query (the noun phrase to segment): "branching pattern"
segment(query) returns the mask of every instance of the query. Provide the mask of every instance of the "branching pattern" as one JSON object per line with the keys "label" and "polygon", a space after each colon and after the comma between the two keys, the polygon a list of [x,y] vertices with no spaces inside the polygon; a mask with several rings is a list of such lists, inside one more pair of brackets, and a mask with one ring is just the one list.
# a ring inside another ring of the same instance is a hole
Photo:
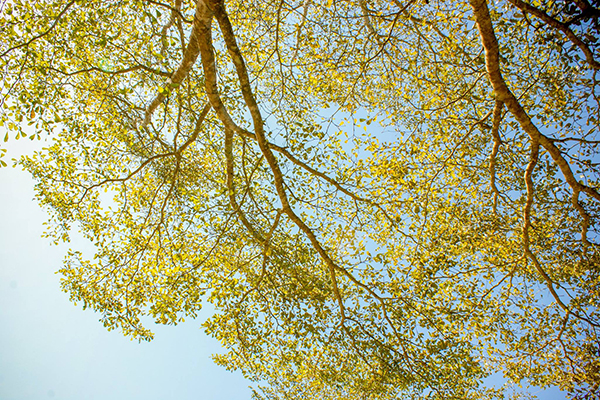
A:
{"label": "branching pattern", "polygon": [[[51,135],[50,146],[19,161],[37,179],[36,197],[51,212],[48,237],[66,241],[75,225],[98,249],[94,256],[70,252],[61,271],[63,288],[76,301],[101,313],[103,324],[140,340],[152,339],[146,316],[165,325],[196,317],[207,300],[216,310],[203,327],[229,351],[214,358],[219,365],[240,370],[256,384],[256,399],[447,399],[504,399],[516,384],[560,387],[580,399],[599,389],[600,263],[598,221],[600,202],[598,48],[600,5],[595,1],[540,2],[471,0],[463,2],[434,0],[428,2],[363,0],[315,2],[310,0],[238,1],[233,0],[15,1],[5,4],[0,19],[1,127],[17,137]],[[508,378],[504,388],[487,387],[481,382],[496,371]]]}

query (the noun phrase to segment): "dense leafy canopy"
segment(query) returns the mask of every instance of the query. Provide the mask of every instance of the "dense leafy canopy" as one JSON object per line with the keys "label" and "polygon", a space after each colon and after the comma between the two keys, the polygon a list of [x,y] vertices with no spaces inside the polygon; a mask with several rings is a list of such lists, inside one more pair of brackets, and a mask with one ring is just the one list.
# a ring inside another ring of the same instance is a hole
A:
{"label": "dense leafy canopy", "polygon": [[101,313],[103,325],[144,341],[153,338],[147,322],[173,324],[198,315],[202,302],[211,302],[217,311],[204,325],[229,351],[215,362],[241,371],[257,384],[256,397],[274,399],[502,398],[510,388],[487,387],[485,377],[501,371],[510,382],[560,387],[578,398],[594,397],[600,389],[600,262],[598,226],[600,207],[598,51],[600,5],[594,0],[534,1],[256,0],[87,0],[2,1],[0,45],[2,83],[0,121],[9,138],[53,136],[53,145],[19,161],[37,180],[37,199],[52,212],[48,235],[67,242],[72,229],[79,229],[98,249],[92,260],[73,250],[62,267],[63,288],[76,301]]}

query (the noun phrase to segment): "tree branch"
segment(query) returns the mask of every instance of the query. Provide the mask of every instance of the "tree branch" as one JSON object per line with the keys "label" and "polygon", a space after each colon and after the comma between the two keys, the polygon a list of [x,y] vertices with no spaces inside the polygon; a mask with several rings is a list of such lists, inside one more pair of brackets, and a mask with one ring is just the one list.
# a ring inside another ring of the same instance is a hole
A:
{"label": "tree branch", "polygon": [[198,30],[200,27],[200,22],[198,18],[199,12],[199,4],[203,3],[199,1],[197,5],[193,23],[192,31],[189,38],[189,42],[187,46],[182,60],[178,68],[166,82],[166,86],[154,99],[147,108],[142,122],[138,129],[144,129],[150,122],[153,114],[156,109],[166,98],[170,90],[178,87],[187,76],[199,56],[198,37]]}
{"label": "tree branch", "polygon": [[550,154],[555,162],[561,169],[565,178],[572,189],[576,198],[581,190],[600,201],[600,195],[597,191],[578,182],[575,178],[568,164],[559,150],[550,139],[543,135],[533,123],[505,82],[500,70],[498,42],[494,32],[486,0],[469,0],[474,12],[475,20],[481,36],[486,55],[486,66],[491,84],[498,100],[503,102],[519,123],[524,131],[531,137],[532,148],[530,158],[530,162],[525,173],[525,178],[527,190],[527,201],[524,209],[523,242],[526,256],[533,262],[538,272],[542,277],[555,300],[565,311],[595,326],[600,326],[586,318],[573,313],[561,300],[554,288],[553,282],[544,270],[537,258],[530,249],[530,241],[529,234],[531,210],[534,196],[532,174],[538,159],[540,145],[544,147]]}
{"label": "tree branch", "polygon": [[[521,127],[530,137],[534,141],[538,142],[550,155],[563,174],[567,183],[573,191],[576,202],[580,193],[583,192],[600,202],[600,193],[595,189],[583,184],[576,179],[570,166],[552,140],[540,132],[525,111],[515,96],[508,87],[503,77],[500,69],[499,48],[492,24],[486,0],[470,0],[485,51],[486,66],[489,79],[497,99],[505,104],[507,108],[519,123]],[[580,212],[581,215],[585,225],[585,215]]]}
{"label": "tree branch", "polygon": [[232,152],[233,144],[233,131],[227,128],[225,130],[225,145],[226,171],[226,181],[229,200],[234,213],[236,213],[242,223],[255,239],[260,243],[266,242],[266,240],[252,225],[247,218],[237,201],[235,196],[234,173],[233,150]]}
{"label": "tree branch", "polygon": [[80,70],[69,72],[65,72],[55,68],[51,67],[47,68],[53,71],[58,72],[66,76],[71,76],[89,72],[95,71],[107,74],[112,76],[140,70],[140,69],[151,73],[165,77],[171,77],[173,73],[159,70],[149,67],[142,65],[137,65],[135,66],[129,67],[113,71],[108,71],[95,66],[88,68]]}
{"label": "tree branch", "polygon": [[228,51],[236,69],[243,96],[251,115],[258,144],[274,176],[275,186],[278,196],[282,204],[282,209],[288,216],[308,238],[311,243],[328,266],[334,293],[340,309],[344,309],[343,300],[338,285],[335,271],[336,265],[319,241],[314,233],[298,215],[291,208],[284,186],[284,179],[278,163],[270,148],[264,132],[264,125],[258,105],[253,95],[247,71],[240,51],[237,45],[231,24],[224,8],[224,4],[218,0],[214,0],[207,4],[204,0],[200,0],[197,5],[202,10],[200,19],[203,27],[198,31],[202,63],[205,70],[205,78],[207,94],[223,123],[227,126],[232,122],[226,113],[219,97],[216,82],[216,74],[212,49],[212,41],[211,24],[213,13],[219,23]]}
{"label": "tree branch", "polygon": [[84,199],[88,192],[95,188],[102,186],[107,183],[123,182],[128,180],[138,173],[146,166],[153,161],[157,159],[171,156],[175,156],[179,159],[183,151],[192,143],[196,140],[201,128],[202,123],[210,110],[210,104],[207,103],[196,121],[195,128],[189,138],[178,148],[171,152],[159,154],[150,157],[143,162],[134,170],[126,176],[117,178],[109,178],[87,187],[77,203],[80,203]]}
{"label": "tree branch", "polygon": [[499,129],[502,116],[503,102],[496,100],[493,115],[492,129],[491,132],[494,142],[494,144],[490,158],[489,166],[490,176],[490,186],[493,193],[493,210],[496,215],[499,193],[496,184],[496,177],[495,172],[496,162],[496,158],[499,148],[502,143],[499,133]]}
{"label": "tree branch", "polygon": [[523,213],[523,244],[526,257],[532,261],[537,271],[541,275],[553,297],[560,307],[564,309],[567,314],[571,314],[577,318],[587,322],[594,326],[600,326],[587,318],[574,313],[560,298],[554,287],[555,284],[546,272],[537,258],[531,250],[529,231],[531,227],[531,211],[534,200],[534,185],[532,175],[539,157],[539,142],[533,139],[531,146],[530,161],[527,167],[524,175],[527,192],[527,198]]}
{"label": "tree branch", "polygon": [[559,21],[549,15],[542,10],[527,3],[521,0],[507,0],[524,13],[530,13],[543,21],[550,26],[560,31],[576,46],[583,52],[589,65],[594,69],[600,69],[600,63],[594,59],[594,55],[589,46],[585,43],[569,28],[568,24]]}
{"label": "tree branch", "polygon": [[20,44],[16,46],[12,47],[8,49],[0,55],[0,57],[3,57],[12,51],[13,51],[22,47],[28,47],[32,43],[37,40],[45,36],[51,32],[55,28],[59,21],[69,9],[72,5],[76,3],[76,0],[70,0],[66,5],[56,17],[53,23],[47,30],[40,34],[35,36],[26,42]]}
{"label": "tree branch", "polygon": [[170,10],[172,14],[172,16],[175,15],[182,21],[189,24],[193,24],[193,21],[187,20],[181,12],[180,8],[181,4],[181,0],[176,0],[176,6],[174,7],[168,4],[167,4],[152,0],[144,0],[146,1],[151,4],[152,4],[166,8]]}

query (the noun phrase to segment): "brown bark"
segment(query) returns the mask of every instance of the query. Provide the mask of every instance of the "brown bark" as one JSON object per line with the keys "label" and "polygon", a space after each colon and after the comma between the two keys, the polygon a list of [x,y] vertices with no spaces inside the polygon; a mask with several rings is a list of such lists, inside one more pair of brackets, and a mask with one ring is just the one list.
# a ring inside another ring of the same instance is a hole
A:
{"label": "brown bark", "polygon": [[495,171],[497,154],[502,143],[499,131],[502,115],[502,111],[504,106],[502,102],[497,100],[493,112],[493,123],[491,132],[494,142],[494,144],[490,158],[489,168],[490,174],[490,185],[493,195],[494,202],[493,207],[494,214],[495,212],[496,214],[499,194],[496,184],[496,176]]}
{"label": "brown bark", "polygon": [[200,50],[198,44],[198,31],[201,26],[201,22],[198,17],[200,12],[199,6],[201,2],[198,2],[194,18],[192,31],[189,40],[188,45],[185,50],[183,58],[178,68],[167,81],[165,89],[155,97],[147,108],[145,112],[144,118],[139,127],[141,129],[146,127],[150,122],[153,114],[156,109],[166,98],[170,90],[177,88],[188,75],[199,55]]}
{"label": "brown bark", "polygon": [[[247,70],[240,50],[237,44],[233,29],[225,10],[223,2],[212,0],[209,5],[204,4],[206,15],[213,13],[218,22],[225,41],[226,46],[237,73],[243,97],[253,120],[253,126],[257,142],[273,174],[275,187],[282,206],[283,211],[298,227],[308,238],[312,245],[328,266],[332,283],[333,290],[341,312],[344,321],[344,303],[338,287],[336,271],[338,267],[321,244],[312,230],[294,211],[290,205],[285,189],[284,178],[277,160],[269,146],[264,130],[264,124],[259,107],[253,94]],[[208,70],[212,75],[215,69],[214,58],[212,54],[212,41],[210,29],[210,21],[206,21],[202,33],[206,37],[200,37],[201,45],[201,56],[205,72]],[[205,79],[207,83],[207,93],[215,99],[215,104],[220,108],[224,109],[218,95],[216,80],[212,78],[209,84],[208,72]],[[208,87],[210,83],[210,94]],[[198,1],[203,4],[203,0]]]}
{"label": "brown bark", "polygon": [[600,69],[600,63],[595,60],[593,53],[587,44],[580,39],[569,27],[567,24],[557,20],[546,13],[542,10],[527,3],[521,0],[507,0],[523,12],[531,14],[543,21],[548,25],[560,31],[576,46],[583,52],[589,65],[594,69]]}
{"label": "brown bark", "polygon": [[503,77],[500,69],[498,41],[495,35],[488,9],[486,0],[469,0],[473,9],[475,18],[481,37],[485,52],[486,67],[489,79],[497,99],[505,104],[507,108],[519,123],[522,129],[530,136],[532,140],[537,140],[540,144],[550,155],[560,169],[569,185],[575,193],[584,192],[594,199],[600,201],[600,193],[595,189],[587,186],[578,181],[575,177],[568,163],[562,155],[561,151],[554,144],[552,140],[540,132],[507,85]]}
{"label": "brown bark", "polygon": [[533,123],[517,99],[508,87],[503,77],[500,69],[499,48],[497,39],[495,35],[486,0],[469,0],[473,10],[476,23],[479,30],[485,53],[486,69],[497,100],[505,104],[507,108],[518,122],[523,130],[530,136],[532,149],[530,161],[524,176],[527,189],[527,201],[524,208],[523,241],[526,256],[532,261],[536,269],[542,277],[555,300],[565,311],[595,326],[599,326],[587,318],[574,313],[564,304],[555,290],[554,283],[545,271],[535,255],[530,248],[529,230],[531,225],[531,210],[534,199],[534,191],[532,174],[539,156],[539,146],[543,147],[551,156],[554,161],[559,167],[573,192],[573,201],[581,215],[583,222],[582,242],[586,243],[585,233],[587,229],[588,218],[586,213],[577,201],[579,193],[582,191],[600,202],[600,194],[594,189],[586,186],[577,181],[569,165],[551,139],[542,134]]}

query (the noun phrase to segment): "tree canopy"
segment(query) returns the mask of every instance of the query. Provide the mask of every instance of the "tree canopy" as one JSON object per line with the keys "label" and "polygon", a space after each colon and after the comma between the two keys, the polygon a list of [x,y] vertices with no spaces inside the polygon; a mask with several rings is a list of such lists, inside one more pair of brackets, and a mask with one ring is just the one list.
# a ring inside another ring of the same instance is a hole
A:
{"label": "tree canopy", "polygon": [[65,242],[76,229],[94,243],[97,253],[88,259],[74,248],[64,260],[62,287],[72,300],[98,312],[104,325],[142,341],[153,338],[148,323],[174,324],[197,316],[204,301],[217,309],[203,326],[229,351],[214,358],[219,365],[240,370],[256,384],[255,397],[267,399],[494,399],[513,392],[511,387],[493,387],[486,378],[499,371],[513,384],[529,385],[556,386],[578,398],[594,398],[600,390],[600,263],[598,220],[600,215],[599,58],[600,1],[594,0],[452,0],[266,0],[87,0],[3,1],[0,16],[1,124],[7,132],[5,139],[52,136],[51,146],[17,161],[36,178],[37,200],[50,211],[48,237]]}

